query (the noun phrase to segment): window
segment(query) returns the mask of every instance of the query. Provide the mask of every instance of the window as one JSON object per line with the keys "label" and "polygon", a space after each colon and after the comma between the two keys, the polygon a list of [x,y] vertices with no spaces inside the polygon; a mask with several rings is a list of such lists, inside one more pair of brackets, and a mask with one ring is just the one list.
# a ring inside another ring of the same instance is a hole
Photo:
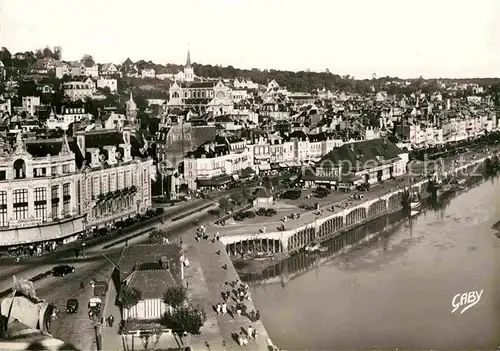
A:
{"label": "window", "polygon": [[5,191],[0,191],[0,227],[4,227],[8,226],[7,215],[7,192]]}
{"label": "window", "polygon": [[70,192],[70,183],[65,183],[63,186],[63,214],[65,215],[69,215],[70,213],[70,201],[71,197]]}
{"label": "window", "polygon": [[14,213],[14,218],[17,220],[27,219],[28,217],[28,190],[26,189],[17,189],[13,191],[13,195],[14,203],[13,201]]}
{"label": "window", "polygon": [[116,174],[114,173],[112,173],[109,178],[110,180],[109,188],[110,192],[115,190],[116,188]]}
{"label": "window", "polygon": [[34,171],[34,177],[45,177],[46,175],[46,168],[35,168]]}
{"label": "window", "polygon": [[129,187],[131,184],[131,170],[127,170],[127,171],[125,179],[125,187]]}
{"label": "window", "polygon": [[42,220],[46,220],[47,216],[47,189],[43,187],[39,187],[34,189],[35,197],[35,218],[41,218]]}
{"label": "window", "polygon": [[63,165],[63,174],[65,174],[70,173],[70,169],[69,165]]}
{"label": "window", "polygon": [[97,197],[99,194],[100,193],[99,188],[99,179],[98,177],[94,177],[93,180],[92,193],[92,197]]}
{"label": "window", "polygon": [[57,175],[57,166],[52,166],[51,169],[51,175],[53,176]]}
{"label": "window", "polygon": [[147,171],[145,168],[143,171],[143,183],[147,183]]}
{"label": "window", "polygon": [[102,186],[101,193],[106,194],[109,190],[109,184],[108,175],[103,175],[102,180]]}
{"label": "window", "polygon": [[0,180],[5,180],[6,178],[6,171],[4,170],[2,171],[0,171]]}
{"label": "window", "polygon": [[52,216],[53,218],[57,218],[58,217],[59,207],[59,186],[57,185],[51,187],[51,195],[52,207],[51,212],[52,210]]}
{"label": "window", "polygon": [[25,178],[26,176],[26,165],[24,161],[25,160],[19,159],[15,161],[13,166],[14,170],[14,177],[17,179]]}

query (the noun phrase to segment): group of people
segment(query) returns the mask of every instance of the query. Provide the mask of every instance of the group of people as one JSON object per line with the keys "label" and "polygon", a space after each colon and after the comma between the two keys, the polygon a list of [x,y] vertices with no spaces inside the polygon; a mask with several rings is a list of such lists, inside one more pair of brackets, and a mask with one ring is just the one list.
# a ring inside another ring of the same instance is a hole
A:
{"label": "group of people", "polygon": [[[223,301],[216,304],[214,308],[218,316],[229,314],[234,318],[236,314],[240,315],[244,314],[253,322],[260,320],[260,315],[259,311],[252,311],[247,314],[245,302],[250,300],[249,285],[245,283],[245,284],[236,279],[236,280],[224,283],[224,287],[221,293]],[[234,333],[233,336],[236,340],[236,334],[238,344],[242,347],[247,346],[251,338],[255,339],[257,336],[257,330],[250,325],[244,332],[242,331],[238,334]],[[212,238],[207,234],[205,225],[201,224],[197,231],[196,240],[199,241],[202,239],[209,240],[213,243],[220,241],[220,236],[218,232],[214,234]],[[234,297],[235,303],[228,306],[229,305],[232,294],[236,295]],[[222,269],[227,270],[227,264],[223,264]],[[220,249],[215,252],[220,257]]]}
{"label": "group of people", "polygon": [[238,343],[240,347],[247,346],[249,342],[249,338],[251,338],[256,339],[257,335],[257,331],[250,325],[247,330],[246,333],[240,332],[238,336]]}

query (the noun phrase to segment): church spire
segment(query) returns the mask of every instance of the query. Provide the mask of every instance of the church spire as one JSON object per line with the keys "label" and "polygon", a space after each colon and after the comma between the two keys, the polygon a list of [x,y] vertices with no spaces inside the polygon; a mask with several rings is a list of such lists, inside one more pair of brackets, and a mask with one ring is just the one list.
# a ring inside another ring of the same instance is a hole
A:
{"label": "church spire", "polygon": [[191,68],[191,61],[190,54],[190,50],[189,47],[187,53],[186,68]]}

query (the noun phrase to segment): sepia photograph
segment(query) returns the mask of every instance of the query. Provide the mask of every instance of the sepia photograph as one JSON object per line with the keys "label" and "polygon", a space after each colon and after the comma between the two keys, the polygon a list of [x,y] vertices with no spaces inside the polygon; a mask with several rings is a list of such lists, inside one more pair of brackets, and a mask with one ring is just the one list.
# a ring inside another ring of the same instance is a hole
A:
{"label": "sepia photograph", "polygon": [[0,0],[0,350],[155,351],[199,351],[500,350],[500,1],[496,0],[141,0]]}

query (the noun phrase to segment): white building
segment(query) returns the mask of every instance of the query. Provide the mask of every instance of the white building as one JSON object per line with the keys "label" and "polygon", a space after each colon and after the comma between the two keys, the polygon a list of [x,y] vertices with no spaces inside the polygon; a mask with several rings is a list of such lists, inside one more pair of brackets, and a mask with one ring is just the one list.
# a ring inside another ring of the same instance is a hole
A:
{"label": "white building", "polygon": [[67,75],[74,78],[75,77],[85,76],[98,77],[99,73],[98,64],[90,65],[86,65],[80,62],[76,61],[76,62],[58,64],[55,69],[55,74],[57,78],[61,79],[65,75]]}
{"label": "white building", "polygon": [[230,182],[235,179],[242,170],[253,167],[252,153],[245,140],[234,137],[227,138],[221,137],[216,137],[215,139],[204,144],[194,151],[188,153],[184,160],[184,181],[189,189],[197,189],[201,187],[218,187]]}
{"label": "white building", "polygon": [[113,78],[105,77],[101,77],[97,80],[96,85],[97,83],[97,88],[99,88],[103,89],[107,87],[110,91],[112,93],[116,93],[117,91],[117,79]]}
{"label": "white building", "polygon": [[40,97],[36,96],[24,96],[26,97],[22,97],[22,107],[23,111],[26,111],[30,116],[34,115],[37,109],[37,107],[41,105],[40,101]]}
{"label": "white building", "polygon": [[[114,130],[100,130],[88,132],[76,131],[75,152],[81,156],[77,159],[85,160],[86,168],[81,174],[80,192],[81,198],[79,203],[87,215],[87,224],[91,227],[100,227],[144,213],[151,208],[151,180],[155,179],[156,171],[152,159],[144,154],[141,150],[138,142],[131,142],[134,138],[130,129],[126,128],[121,132]],[[79,166],[83,166],[83,161]]]}
{"label": "white building", "polygon": [[257,90],[258,88],[258,84],[249,79],[245,79],[243,78],[241,79],[235,79],[233,85],[234,89],[238,90],[239,89]]}
{"label": "white building", "polygon": [[63,106],[60,114],[57,114],[52,110],[47,121],[47,128],[52,130],[57,129],[68,130],[69,125],[75,122],[79,122],[83,120],[91,121],[93,118],[92,114],[86,112],[84,107],[80,106]]}
{"label": "white building", "polygon": [[73,101],[80,100],[84,100],[87,98],[91,98],[96,90],[95,83],[89,78],[84,81],[76,81],[68,82],[63,84],[64,94],[66,96]]}
{"label": "white building", "polygon": [[155,78],[155,70],[151,68],[150,69],[146,68],[141,71],[141,78]]}
{"label": "white building", "polygon": [[111,63],[106,63],[102,65],[99,74],[102,76],[110,76],[119,75],[120,73],[118,69],[115,64]]}
{"label": "white building", "polygon": [[84,218],[79,203],[77,188],[79,176],[76,172],[75,165],[75,154],[71,151],[67,138],[29,141],[25,143],[19,133],[13,150],[4,142],[0,158],[0,245],[7,246],[30,244],[40,244],[52,241],[62,243],[71,240],[84,229]]}

